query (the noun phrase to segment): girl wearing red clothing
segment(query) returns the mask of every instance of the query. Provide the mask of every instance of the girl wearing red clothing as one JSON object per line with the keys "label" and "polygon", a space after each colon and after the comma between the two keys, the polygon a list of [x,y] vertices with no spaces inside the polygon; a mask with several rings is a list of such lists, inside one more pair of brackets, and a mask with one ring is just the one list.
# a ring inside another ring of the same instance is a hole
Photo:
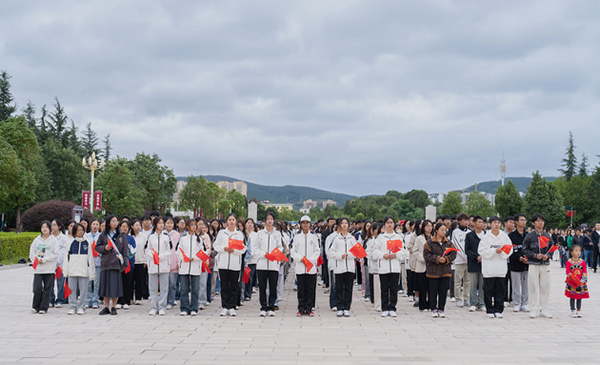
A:
{"label": "girl wearing red clothing", "polygon": [[[581,300],[584,298],[589,298],[589,295],[587,285],[587,270],[585,261],[580,258],[581,254],[581,247],[578,245],[573,245],[570,250],[571,254],[571,258],[566,262],[566,272],[567,276],[565,294],[570,299],[571,317],[576,318],[581,318]],[[577,309],[575,311],[575,305]]]}

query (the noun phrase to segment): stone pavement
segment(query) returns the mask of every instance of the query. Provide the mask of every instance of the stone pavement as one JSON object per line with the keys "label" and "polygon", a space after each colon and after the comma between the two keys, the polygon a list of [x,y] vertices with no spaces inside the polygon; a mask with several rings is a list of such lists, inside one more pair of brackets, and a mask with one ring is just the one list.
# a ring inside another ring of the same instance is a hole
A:
{"label": "stone pavement", "polygon": [[0,363],[108,363],[181,364],[305,364],[310,361],[328,364],[419,363],[471,364],[564,363],[579,364],[596,362],[600,355],[600,309],[599,304],[600,274],[589,273],[590,299],[583,301],[583,319],[569,318],[568,300],[563,293],[564,271],[553,261],[550,310],[554,315],[553,319],[529,319],[526,313],[514,313],[508,308],[503,319],[488,319],[483,312],[469,313],[466,308],[458,308],[448,301],[446,319],[432,319],[428,313],[419,313],[405,297],[399,297],[398,318],[381,318],[369,303],[365,303],[356,289],[352,307],[353,317],[339,319],[328,308],[328,297],[321,288],[317,288],[317,305],[315,318],[296,318],[296,298],[289,279],[281,307],[275,318],[260,318],[256,296],[239,310],[237,317],[219,317],[219,297],[196,317],[180,317],[177,308],[160,317],[148,317],[149,305],[147,301],[128,310],[119,310],[119,316],[99,316],[96,310],[88,310],[84,316],[67,316],[68,308],[51,309],[47,315],[30,314],[33,271],[31,267],[16,266],[0,269]]}

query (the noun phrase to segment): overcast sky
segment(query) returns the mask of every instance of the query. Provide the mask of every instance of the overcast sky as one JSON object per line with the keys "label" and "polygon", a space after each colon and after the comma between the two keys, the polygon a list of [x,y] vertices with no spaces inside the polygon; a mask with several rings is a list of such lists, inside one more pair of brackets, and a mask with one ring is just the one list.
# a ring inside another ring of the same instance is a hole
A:
{"label": "overcast sky", "polygon": [[594,1],[340,1],[97,1],[4,1],[0,3],[0,68],[11,75],[12,92],[20,109],[30,100],[38,107],[53,104],[55,95],[81,131],[89,121],[101,136],[111,132],[113,153],[133,159],[136,152],[157,153],[176,175],[222,174],[266,185],[303,185],[358,195],[421,188],[434,193],[467,187],[476,182],[499,179],[498,166],[504,152],[510,176],[530,176],[535,169],[547,176],[556,176],[568,141],[568,132],[573,131],[578,157],[585,151],[594,167],[600,153],[600,60],[600,2]]}

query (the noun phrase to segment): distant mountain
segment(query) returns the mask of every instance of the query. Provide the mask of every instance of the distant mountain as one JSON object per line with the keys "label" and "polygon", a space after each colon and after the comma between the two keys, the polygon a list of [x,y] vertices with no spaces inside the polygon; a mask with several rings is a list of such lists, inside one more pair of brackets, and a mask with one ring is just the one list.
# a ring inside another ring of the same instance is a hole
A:
{"label": "distant mountain", "polygon": [[[255,197],[260,201],[267,200],[274,203],[289,203],[294,204],[294,209],[302,208],[302,202],[306,200],[311,199],[320,203],[323,201],[330,199],[336,202],[339,206],[343,206],[347,200],[353,200],[355,196],[340,193],[336,193],[309,187],[287,185],[285,186],[269,186],[257,184],[242,180],[226,176],[216,175],[203,175],[207,180],[215,182],[222,181],[243,181],[247,184],[249,200]],[[187,177],[177,177],[178,180],[187,180]]]}
{"label": "distant mountain", "polygon": [[[505,182],[512,181],[516,186],[518,191],[521,192],[526,193],[527,189],[531,182],[532,178],[530,177],[510,177],[505,179]],[[481,192],[485,192],[489,193],[496,194],[497,190],[501,185],[501,179],[496,181],[487,181],[477,184],[477,191]],[[472,185],[466,188],[471,192],[475,191],[475,185]],[[552,181],[557,180],[557,177],[545,177],[547,181]]]}

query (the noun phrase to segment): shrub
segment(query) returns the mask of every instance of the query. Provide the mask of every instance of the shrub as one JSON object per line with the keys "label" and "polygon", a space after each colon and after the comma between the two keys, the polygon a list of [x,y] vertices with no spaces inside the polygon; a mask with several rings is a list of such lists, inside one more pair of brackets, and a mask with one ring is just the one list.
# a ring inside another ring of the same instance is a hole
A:
{"label": "shrub", "polygon": [[[39,232],[41,226],[41,222],[45,220],[50,220],[58,218],[66,225],[72,218],[72,209],[77,205],[70,201],[50,200],[50,201],[39,203],[30,208],[23,213],[22,220],[22,226],[24,231]],[[84,218],[88,219],[92,219],[93,215],[88,211],[84,209]]]}
{"label": "shrub", "polygon": [[36,232],[32,232],[28,233],[0,233],[0,261],[4,262],[7,261],[16,261],[21,258],[29,258],[29,251],[32,241],[40,234]]}

